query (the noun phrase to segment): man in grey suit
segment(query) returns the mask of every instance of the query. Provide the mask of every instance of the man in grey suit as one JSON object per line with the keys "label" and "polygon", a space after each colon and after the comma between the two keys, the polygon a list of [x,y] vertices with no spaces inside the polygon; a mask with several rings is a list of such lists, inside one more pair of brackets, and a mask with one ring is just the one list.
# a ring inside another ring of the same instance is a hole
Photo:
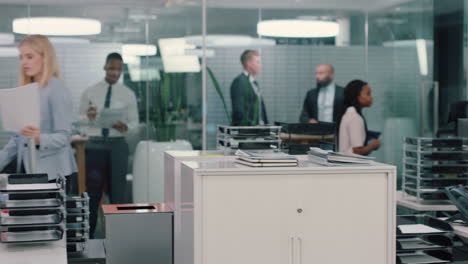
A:
{"label": "man in grey suit", "polygon": [[260,92],[260,87],[258,83],[255,79],[255,76],[261,72],[261,63],[260,54],[254,50],[247,50],[242,53],[241,58],[240,58],[244,71],[234,79],[231,85],[232,119],[231,125],[236,126],[252,126],[268,124],[268,121],[265,104]]}
{"label": "man in grey suit", "polygon": [[316,72],[315,74],[317,87],[308,91],[305,99],[300,117],[300,122],[305,123],[317,123],[318,121],[339,123],[340,120],[344,112],[344,88],[335,84],[334,81],[334,69],[332,65],[328,64],[321,64],[316,67]]}

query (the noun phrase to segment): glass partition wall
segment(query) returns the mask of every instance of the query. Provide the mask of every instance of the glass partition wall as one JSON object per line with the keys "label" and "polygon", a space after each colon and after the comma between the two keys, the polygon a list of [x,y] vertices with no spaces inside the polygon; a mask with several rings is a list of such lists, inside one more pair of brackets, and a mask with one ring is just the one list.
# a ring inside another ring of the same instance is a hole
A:
{"label": "glass partition wall", "polygon": [[[95,19],[101,23],[100,34],[68,36],[68,32],[48,36],[56,51],[63,82],[71,92],[73,104],[73,136],[91,136],[80,121],[79,105],[84,91],[99,82],[104,80],[106,57],[109,53],[116,52],[122,54],[124,62],[122,74],[118,82],[128,87],[136,99],[138,117],[137,124],[124,134],[124,140],[128,144],[129,152],[126,167],[126,183],[123,202],[163,202],[163,151],[183,145],[184,149],[201,149],[202,124],[202,79],[200,59],[201,50],[183,41],[186,35],[202,35],[201,4],[196,1],[174,3],[167,1],[121,1],[117,4],[104,0],[81,4],[70,1],[47,1],[47,4],[11,4],[0,1],[1,22],[0,27],[0,89],[18,86],[19,62],[16,44],[29,33],[21,34],[13,32],[12,23],[15,18],[56,17]],[[84,182],[90,179],[84,173],[90,169],[89,160],[82,160],[78,177],[72,182],[79,191],[89,190]],[[11,134],[1,129],[0,136],[1,148],[5,145]],[[106,193],[110,193],[110,182],[105,182],[101,189]],[[115,165],[108,159],[101,166],[107,168]],[[103,233],[97,229],[96,237],[102,237]],[[86,143],[86,149],[93,138],[89,137]],[[55,24],[55,28],[60,28],[61,24]],[[81,154],[90,153],[82,149]],[[113,202],[106,198],[103,202]]]}
{"label": "glass partition wall", "polygon": [[[247,49],[257,49],[261,54],[263,65],[261,74],[257,76],[265,102],[270,123],[276,121],[292,123],[299,121],[299,117],[307,91],[315,87],[315,67],[322,63],[332,64],[335,69],[335,83],[344,87],[352,79],[361,79],[370,83],[374,100],[372,107],[363,111],[366,118],[369,129],[382,132],[382,147],[372,154],[380,161],[397,165],[401,169],[403,136],[431,136],[435,130],[434,126],[437,122],[437,95],[437,83],[433,83],[433,0],[417,0],[393,5],[388,1],[371,2],[367,7],[351,8],[345,4],[326,9],[319,4],[298,3],[297,1],[285,1],[267,6],[244,8],[235,8],[233,4],[220,9],[220,1],[209,2],[207,8],[207,49],[211,51],[207,59],[207,65],[214,73],[226,100],[227,112],[212,83],[208,79],[207,90],[207,145],[209,149],[216,147],[216,124],[230,124],[230,86],[234,78],[243,71],[239,60],[240,54]],[[275,37],[261,36],[257,31],[257,24],[263,21],[284,20],[316,20],[337,22],[340,33],[331,37]],[[223,45],[214,45],[209,39],[224,37]],[[220,16],[225,23],[219,24]],[[230,39],[225,35],[234,35]]]}
{"label": "glass partition wall", "polygon": [[[92,4],[75,4],[58,1],[54,4],[0,4],[3,22],[0,27],[2,32],[12,34],[12,20],[19,17],[61,16],[98,19],[101,23],[101,34],[71,37],[57,36],[52,40],[56,48],[64,82],[72,92],[75,117],[78,121],[78,107],[81,95],[85,89],[104,78],[103,64],[107,54],[116,51],[123,54],[125,65],[120,82],[131,89],[137,100],[139,120],[137,127],[126,135],[130,150],[128,177],[134,186],[128,189],[128,200],[138,202],[162,202],[162,153],[155,150],[174,149],[216,149],[216,124],[230,124],[231,106],[230,87],[234,78],[242,72],[240,56],[245,49],[259,50],[264,68],[257,78],[265,102],[270,123],[277,121],[290,123],[298,122],[306,92],[315,87],[315,67],[322,63],[332,64],[335,69],[335,83],[343,87],[352,79],[363,79],[370,84],[374,98],[374,106],[363,111],[370,129],[383,132],[381,149],[373,153],[380,161],[397,165],[401,168],[403,136],[432,135],[437,123],[437,84],[433,82],[433,42],[434,0],[394,1],[298,1],[294,0],[248,1],[156,1],[151,3],[142,0],[126,2],[96,1]],[[335,22],[340,32],[334,36],[316,37],[284,37],[260,35],[256,29],[260,21],[285,20],[315,20]],[[8,53],[6,48],[14,47],[25,34],[13,34],[13,42],[0,45],[0,89],[17,85],[18,69],[17,53]],[[142,50],[126,50],[124,44],[145,44]],[[2,132],[0,139],[3,146],[8,139],[8,133]],[[206,72],[203,66],[203,55],[206,59]],[[136,200],[135,193],[141,194]],[[202,95],[205,88],[206,98]]]}
{"label": "glass partition wall", "polygon": [[381,140],[382,145],[379,151],[374,154],[383,162],[396,165],[400,176],[403,156],[403,139],[407,136],[433,136],[438,128],[434,128],[438,116],[437,111],[438,101],[437,83],[433,83],[433,52],[434,46],[433,29],[434,23],[433,0],[417,0],[369,12],[367,18],[368,33],[367,40],[366,64],[368,80],[373,88],[374,103],[371,109],[365,111],[369,129],[383,132]]}

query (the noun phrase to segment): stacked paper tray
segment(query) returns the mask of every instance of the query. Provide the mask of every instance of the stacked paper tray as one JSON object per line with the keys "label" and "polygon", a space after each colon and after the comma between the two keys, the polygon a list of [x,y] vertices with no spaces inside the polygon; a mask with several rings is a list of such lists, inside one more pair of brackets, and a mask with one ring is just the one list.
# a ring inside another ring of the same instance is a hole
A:
{"label": "stacked paper tray", "polygon": [[448,223],[433,217],[425,215],[410,215],[408,216],[397,216],[397,263],[406,263],[410,264],[423,263],[447,263],[452,261],[452,254],[453,240],[454,236],[452,227]]}
{"label": "stacked paper tray", "polygon": [[38,226],[9,227],[2,227],[0,233],[0,239],[2,243],[13,243],[40,242],[60,240],[62,239],[64,233],[64,229],[63,225],[40,225]]}
{"label": "stacked paper tray", "polygon": [[241,136],[249,137],[256,136],[254,137],[272,136],[279,135],[280,129],[281,131],[281,126],[232,126],[218,125],[218,135]]}
{"label": "stacked paper tray", "polygon": [[55,209],[43,208],[29,208],[25,209],[15,209],[5,210],[1,211],[0,216],[0,225],[5,226],[35,225],[35,224],[39,225],[52,224],[58,224],[62,222],[64,218],[64,213],[62,208]]}
{"label": "stacked paper tray", "polygon": [[89,197],[86,192],[81,196],[71,197],[67,198],[66,204],[67,216],[67,252],[70,254],[79,254],[86,250],[89,238],[90,227],[89,226]]}
{"label": "stacked paper tray", "polygon": [[416,197],[418,202],[423,203],[443,203],[448,201],[448,198],[444,191],[445,187],[461,184],[464,185],[468,184],[468,150],[466,146],[468,142],[467,139],[457,138],[448,139],[428,138],[419,138],[409,137],[405,139],[404,150],[404,157],[402,189],[405,193]]}
{"label": "stacked paper tray", "polygon": [[26,191],[49,190],[57,190],[64,189],[64,183],[61,179],[53,183],[49,183],[48,180],[47,174],[0,174],[0,191],[6,192],[15,191]]}
{"label": "stacked paper tray", "polygon": [[468,145],[468,139],[464,138],[438,138],[416,137],[405,137],[405,143],[409,146],[413,146],[421,150],[439,150],[448,149],[455,150],[457,149],[462,150],[464,145]]}
{"label": "stacked paper tray", "polygon": [[[227,138],[226,138],[220,137],[221,138],[217,138],[218,148],[221,149],[227,148],[234,149],[240,149],[238,148],[247,149],[261,149],[270,148],[271,145],[273,145],[277,148],[279,147],[280,141],[279,139],[275,138],[268,137],[264,138],[250,139]],[[249,145],[253,147],[248,147]],[[242,148],[244,147],[242,146],[248,146],[246,147]]]}
{"label": "stacked paper tray", "polygon": [[7,192],[0,192],[0,209],[30,208],[45,207],[58,207],[63,206],[64,195],[62,191],[58,190],[54,190],[50,191],[33,191],[23,192],[19,191]]}
{"label": "stacked paper tray", "polygon": [[65,230],[64,223],[65,218],[64,195],[64,181],[60,179],[52,183],[48,183],[48,178],[46,174],[0,174],[0,242],[5,243],[23,243],[53,241],[62,239]]}
{"label": "stacked paper tray", "polygon": [[281,126],[228,126],[218,125],[217,136],[217,149],[224,150],[249,149],[269,149],[274,148],[279,149],[281,142],[279,135],[281,130]]}

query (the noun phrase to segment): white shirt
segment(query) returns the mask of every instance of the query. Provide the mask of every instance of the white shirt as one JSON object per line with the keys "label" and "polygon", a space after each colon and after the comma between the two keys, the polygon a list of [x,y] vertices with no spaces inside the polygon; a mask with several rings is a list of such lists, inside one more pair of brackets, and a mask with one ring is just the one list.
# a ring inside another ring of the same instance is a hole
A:
{"label": "white shirt", "polygon": [[336,88],[334,83],[332,82],[327,86],[319,90],[318,99],[318,121],[331,122],[333,122],[333,111],[335,92]]}
{"label": "white shirt", "polygon": [[[97,121],[99,118],[100,111],[104,108],[105,100],[109,84],[104,80],[95,85],[86,89],[82,95],[80,103],[79,114],[80,124],[87,136],[102,136],[102,129]],[[132,91],[127,87],[119,83],[117,83],[112,85],[112,89],[109,109],[126,109],[127,114],[124,120],[119,120],[127,125],[128,129],[127,132],[137,127],[139,118],[138,117],[137,101],[133,91]],[[87,116],[87,111],[90,106],[94,106],[97,107],[97,116],[95,120],[89,120]],[[125,135],[126,132],[122,133],[115,129],[110,128],[108,137],[121,137]]]}
{"label": "white shirt", "polygon": [[355,147],[362,147],[366,138],[366,134],[364,120],[359,114],[355,108],[356,107],[348,107],[346,111],[341,120],[339,132],[339,152],[342,152],[352,154]]}

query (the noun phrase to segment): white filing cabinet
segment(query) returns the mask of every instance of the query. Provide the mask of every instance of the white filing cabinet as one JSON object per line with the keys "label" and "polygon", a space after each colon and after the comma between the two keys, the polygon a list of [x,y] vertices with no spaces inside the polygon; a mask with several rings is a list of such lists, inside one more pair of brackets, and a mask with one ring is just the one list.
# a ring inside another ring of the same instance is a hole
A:
{"label": "white filing cabinet", "polygon": [[183,250],[175,250],[175,264],[256,264],[260,263],[277,264],[308,264],[312,263],[351,264],[395,264],[395,167],[377,163],[371,166],[347,167],[324,167],[302,161],[298,167],[252,168],[236,164],[232,161],[216,161],[214,162],[184,162],[182,169],[182,186],[190,186],[193,178],[193,202],[181,208],[182,223],[181,240],[174,243],[182,245]]}
{"label": "white filing cabinet", "polygon": [[164,151],[164,201],[165,205],[173,209],[177,206],[175,205],[180,206],[181,190],[182,189],[180,175],[181,163],[185,161],[213,161],[229,159],[234,159],[234,156],[228,156],[224,154],[224,151],[219,151],[215,150],[211,151],[182,150],[173,150],[169,151]]}
{"label": "white filing cabinet", "polygon": [[[230,160],[234,160],[234,156],[224,156],[223,151],[165,151],[164,156],[164,203],[174,211],[174,251],[179,251],[184,250],[181,231],[182,227],[182,208],[193,203],[193,181],[184,181],[184,186],[181,185],[181,170],[182,162],[187,161],[207,161]],[[174,256],[174,263],[184,263],[181,259],[184,255]]]}

